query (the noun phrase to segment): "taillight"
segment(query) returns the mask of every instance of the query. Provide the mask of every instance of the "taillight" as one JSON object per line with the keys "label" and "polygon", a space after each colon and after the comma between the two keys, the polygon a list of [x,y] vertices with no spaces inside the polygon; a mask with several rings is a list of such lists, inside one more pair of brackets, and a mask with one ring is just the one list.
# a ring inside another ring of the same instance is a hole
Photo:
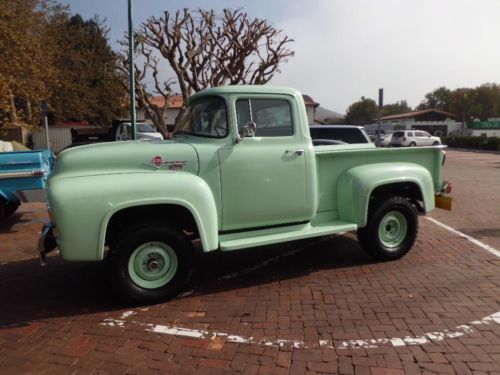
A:
{"label": "taillight", "polygon": [[42,176],[44,175],[44,171],[42,170],[36,169],[38,170],[33,170],[32,173],[33,176]]}
{"label": "taillight", "polygon": [[451,193],[452,189],[452,185],[451,181],[443,181],[442,190],[443,193],[447,194]]}

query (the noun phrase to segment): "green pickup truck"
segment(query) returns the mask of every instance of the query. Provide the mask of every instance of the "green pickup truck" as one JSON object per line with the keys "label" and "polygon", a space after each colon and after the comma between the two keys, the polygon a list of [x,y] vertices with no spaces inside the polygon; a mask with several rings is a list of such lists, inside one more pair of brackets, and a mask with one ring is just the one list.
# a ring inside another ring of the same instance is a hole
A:
{"label": "green pickup truck", "polygon": [[55,171],[49,180],[48,205],[51,222],[44,228],[40,242],[41,261],[57,244],[64,259],[70,261],[110,261],[112,283],[121,296],[133,303],[153,303],[171,298],[181,291],[192,273],[194,254],[192,242],[199,239],[202,251],[230,251],[357,230],[360,245],[372,256],[381,260],[398,259],[408,252],[416,239],[418,228],[418,213],[428,213],[436,207],[449,205],[448,186],[442,179],[443,147],[378,149],[372,144],[348,144],[313,146],[302,95],[294,89],[268,86],[228,86],[204,90],[191,97],[171,139],[154,141],[132,141],[91,145],[66,150],[58,155]]}

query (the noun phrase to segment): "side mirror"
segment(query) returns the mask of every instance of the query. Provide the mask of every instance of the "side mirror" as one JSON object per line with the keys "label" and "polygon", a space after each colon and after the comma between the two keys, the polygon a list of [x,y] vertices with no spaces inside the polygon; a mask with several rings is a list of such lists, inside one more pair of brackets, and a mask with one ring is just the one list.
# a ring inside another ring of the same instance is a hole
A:
{"label": "side mirror", "polygon": [[255,122],[249,121],[246,125],[242,126],[239,130],[239,141],[249,136],[252,137],[256,136],[255,135],[257,126],[256,126]]}

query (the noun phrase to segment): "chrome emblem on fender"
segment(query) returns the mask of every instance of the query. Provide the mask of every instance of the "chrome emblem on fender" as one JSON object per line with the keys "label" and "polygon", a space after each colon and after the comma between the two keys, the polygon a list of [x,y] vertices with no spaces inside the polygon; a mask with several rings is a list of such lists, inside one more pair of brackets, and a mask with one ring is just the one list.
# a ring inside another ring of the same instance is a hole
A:
{"label": "chrome emblem on fender", "polygon": [[152,166],[158,169],[162,167],[163,166],[167,166],[169,170],[179,170],[183,168],[188,162],[184,160],[168,161],[164,161],[162,157],[160,156],[157,156],[153,157],[150,163],[144,163],[144,165],[147,165]]}

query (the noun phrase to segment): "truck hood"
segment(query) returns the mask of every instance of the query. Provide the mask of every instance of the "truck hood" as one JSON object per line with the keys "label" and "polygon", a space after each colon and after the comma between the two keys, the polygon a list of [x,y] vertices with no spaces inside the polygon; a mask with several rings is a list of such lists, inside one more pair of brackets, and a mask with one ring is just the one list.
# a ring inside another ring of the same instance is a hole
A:
{"label": "truck hood", "polygon": [[176,171],[181,171],[198,174],[198,156],[195,148],[188,143],[177,140],[169,140],[153,141],[137,140],[135,141],[101,143],[71,148],[62,152],[57,156],[55,170],[51,178],[66,178],[107,174],[138,173],[142,172],[147,173],[155,172],[162,173]]}

